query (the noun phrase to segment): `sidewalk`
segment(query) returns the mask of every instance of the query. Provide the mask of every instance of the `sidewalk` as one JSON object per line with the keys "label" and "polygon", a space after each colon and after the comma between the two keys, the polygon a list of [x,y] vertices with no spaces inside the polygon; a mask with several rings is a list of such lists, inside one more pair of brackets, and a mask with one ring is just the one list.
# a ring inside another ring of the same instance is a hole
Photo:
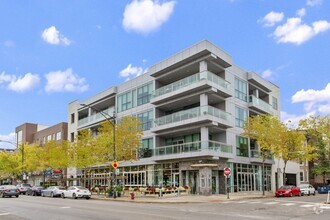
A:
{"label": "sidewalk", "polygon": [[104,194],[100,195],[94,194],[92,195],[92,199],[104,200],[122,202],[148,203],[200,203],[221,202],[233,200],[254,199],[272,197],[275,195],[267,191],[264,197],[261,192],[251,193],[229,193],[229,200],[226,195],[220,194],[208,196],[204,196],[187,194],[178,196],[176,195],[165,195],[161,197],[156,196],[135,196],[133,201],[129,195],[125,195],[120,197],[115,198],[107,198]]}

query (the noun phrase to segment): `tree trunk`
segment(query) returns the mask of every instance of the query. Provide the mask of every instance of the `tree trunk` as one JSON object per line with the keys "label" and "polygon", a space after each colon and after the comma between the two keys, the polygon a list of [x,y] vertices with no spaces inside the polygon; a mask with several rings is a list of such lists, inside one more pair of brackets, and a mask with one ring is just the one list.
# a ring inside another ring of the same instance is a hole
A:
{"label": "tree trunk", "polygon": [[284,161],[283,174],[283,185],[286,185],[286,166],[288,161]]}

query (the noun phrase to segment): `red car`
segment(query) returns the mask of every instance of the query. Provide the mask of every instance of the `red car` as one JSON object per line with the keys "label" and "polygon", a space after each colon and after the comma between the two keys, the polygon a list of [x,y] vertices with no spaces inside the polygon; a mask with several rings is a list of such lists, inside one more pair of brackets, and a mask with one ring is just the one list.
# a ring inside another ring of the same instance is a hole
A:
{"label": "red car", "polygon": [[301,191],[299,187],[293,186],[284,186],[280,187],[275,193],[275,196],[278,197],[288,197],[297,196],[301,196]]}

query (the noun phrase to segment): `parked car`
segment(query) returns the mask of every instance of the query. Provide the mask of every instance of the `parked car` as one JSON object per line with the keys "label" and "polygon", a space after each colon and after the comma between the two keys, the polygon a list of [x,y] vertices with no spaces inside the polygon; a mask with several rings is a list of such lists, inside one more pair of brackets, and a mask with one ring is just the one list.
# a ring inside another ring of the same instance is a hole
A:
{"label": "parked car", "polygon": [[20,194],[24,194],[25,195],[28,189],[32,187],[31,185],[26,183],[21,183],[23,184],[18,184],[17,186],[18,190],[19,188]]}
{"label": "parked car", "polygon": [[301,192],[299,187],[288,185],[290,186],[283,186],[278,189],[275,193],[275,196],[278,197],[288,197],[297,196],[301,196]]}
{"label": "parked car", "polygon": [[40,196],[42,191],[43,189],[44,191],[44,187],[40,186],[34,186],[30,188],[29,188],[26,193],[26,195],[36,196]]}
{"label": "parked car", "polygon": [[301,191],[301,194],[304,195],[313,195],[315,196],[316,191],[314,187],[310,184],[301,184],[299,187]]}
{"label": "parked car", "polygon": [[44,196],[54,197],[58,197],[62,195],[63,190],[65,190],[65,187],[57,186],[51,186],[41,191],[41,196],[46,197]]}
{"label": "parked car", "polygon": [[20,192],[18,188],[16,187],[18,186],[12,185],[1,185],[0,188],[0,197],[4,198],[5,197],[13,197],[11,196],[19,197]]}
{"label": "parked car", "polygon": [[79,186],[72,186],[62,192],[62,197],[63,199],[67,197],[74,198],[72,199],[82,198],[86,198],[87,200],[91,198],[91,193],[87,188]]}

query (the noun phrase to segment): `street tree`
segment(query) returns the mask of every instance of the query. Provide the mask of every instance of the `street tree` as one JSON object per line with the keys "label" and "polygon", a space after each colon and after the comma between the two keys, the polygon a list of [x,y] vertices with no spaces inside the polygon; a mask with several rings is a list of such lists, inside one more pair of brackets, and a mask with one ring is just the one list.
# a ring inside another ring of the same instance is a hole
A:
{"label": "street tree", "polygon": [[21,173],[21,158],[18,152],[17,151],[11,152],[7,152],[3,151],[1,152],[0,153],[0,175],[1,179],[4,178],[10,178],[14,177],[14,178],[18,177]]}
{"label": "street tree", "polygon": [[305,131],[309,146],[311,146],[315,148],[316,157],[310,164],[311,169],[313,173],[319,176],[322,176],[324,185],[326,182],[326,178],[330,173],[330,116],[311,116],[306,119],[300,120],[299,125],[299,129]]}
{"label": "street tree", "polygon": [[[262,160],[262,182],[264,185],[265,171],[265,161],[273,156],[277,156],[281,153],[279,149],[281,145],[281,134],[284,130],[284,126],[278,118],[274,116],[267,114],[260,114],[262,115],[257,115],[249,117],[245,122],[243,131],[242,135],[250,138],[256,141],[259,147],[260,153],[260,157]],[[265,196],[265,189],[263,184],[262,191]]]}

